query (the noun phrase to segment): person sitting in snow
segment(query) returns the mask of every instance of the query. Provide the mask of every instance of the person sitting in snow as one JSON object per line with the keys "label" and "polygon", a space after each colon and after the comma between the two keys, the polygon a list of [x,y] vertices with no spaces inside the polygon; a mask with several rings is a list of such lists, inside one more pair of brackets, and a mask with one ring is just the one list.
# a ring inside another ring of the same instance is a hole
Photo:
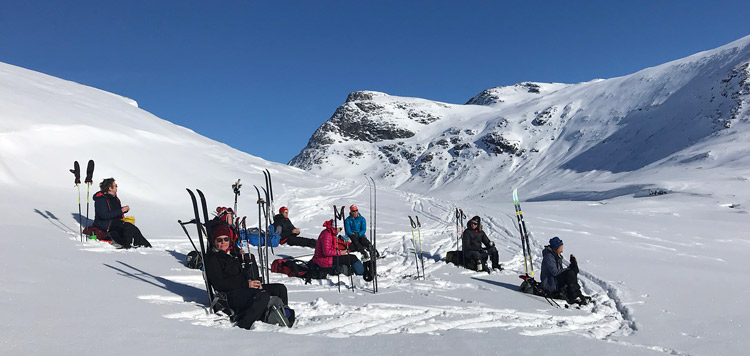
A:
{"label": "person sitting in snow", "polygon": [[[263,284],[259,281],[249,278],[247,273],[243,269],[240,260],[231,253],[233,249],[232,240],[234,233],[228,226],[219,225],[213,228],[211,235],[211,249],[206,253],[205,269],[209,282],[216,290],[227,294],[229,306],[236,314],[235,320],[238,327],[249,329],[255,321],[262,319],[267,310],[271,296],[277,296],[283,301],[284,305],[288,305],[287,288],[282,284]],[[293,316],[289,322],[294,323]]]}
{"label": "person sitting in snow", "polygon": [[116,248],[145,247],[151,247],[151,245],[142,234],[140,230],[132,223],[122,220],[130,210],[129,206],[122,206],[117,194],[118,186],[114,178],[106,178],[100,184],[100,191],[95,194],[93,198],[95,207],[95,216],[94,225],[108,234]]}
{"label": "person sitting in snow", "polygon": [[281,229],[281,244],[286,244],[292,246],[298,246],[315,248],[316,244],[316,240],[310,238],[300,237],[300,229],[294,226],[288,217],[288,209],[285,207],[281,207],[278,214],[274,216],[273,224],[277,232],[280,227]]}
{"label": "person sitting in snow", "polygon": [[355,256],[347,253],[346,246],[338,243],[337,235],[341,230],[341,228],[334,229],[333,224],[333,220],[329,220],[323,223],[324,229],[320,234],[317,240],[314,256],[310,262],[311,264],[330,275],[336,275],[342,273],[344,266],[351,269],[355,275],[363,275],[364,271],[364,267],[361,261]]}
{"label": "person sitting in snow", "polygon": [[[475,260],[476,264],[476,271],[482,270],[483,262],[489,257],[492,263],[492,269],[502,270],[502,266],[499,262],[499,256],[498,251],[492,241],[491,242],[482,228],[480,216],[475,216],[467,222],[467,227],[463,233],[462,238],[462,247],[465,261]],[[481,248],[484,243],[485,248]]]}
{"label": "person sitting in snow", "polygon": [[563,268],[562,260],[563,246],[563,241],[556,236],[549,240],[549,245],[546,245],[542,253],[543,257],[541,269],[541,287],[549,297],[566,300],[570,304],[577,303],[580,305],[586,305],[592,298],[584,295],[581,292],[577,276],[579,271],[578,267],[577,260],[571,253],[570,258],[570,264],[567,268]]}
{"label": "person sitting in snow", "polygon": [[351,242],[349,250],[352,251],[356,251],[361,253],[364,259],[369,259],[369,251],[374,251],[376,255],[375,258],[380,257],[379,253],[375,250],[370,242],[366,237],[367,231],[365,218],[359,214],[357,205],[350,205],[350,215],[344,220],[345,234],[345,240],[350,241]]}

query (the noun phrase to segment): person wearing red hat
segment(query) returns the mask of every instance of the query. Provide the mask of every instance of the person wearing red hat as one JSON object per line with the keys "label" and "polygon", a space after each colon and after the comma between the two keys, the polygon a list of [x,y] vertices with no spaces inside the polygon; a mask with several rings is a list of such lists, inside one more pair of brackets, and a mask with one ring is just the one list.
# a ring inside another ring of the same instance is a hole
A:
{"label": "person wearing red hat", "polygon": [[284,206],[279,209],[279,214],[275,215],[273,221],[273,225],[277,232],[281,228],[281,244],[286,244],[292,246],[298,246],[314,248],[316,247],[316,240],[310,238],[300,237],[300,229],[295,227],[290,220],[288,216],[288,209]]}
{"label": "person wearing red hat", "polygon": [[345,248],[336,243],[337,235],[341,230],[341,228],[334,229],[333,224],[333,220],[327,220],[323,225],[324,229],[318,237],[314,255],[310,262],[315,265],[321,270],[331,275],[336,275],[342,273],[344,267],[353,269],[354,274],[361,275],[364,273],[364,267],[361,261],[355,256],[347,253]]}
{"label": "person wearing red hat", "polygon": [[366,221],[364,217],[359,214],[357,205],[350,205],[350,213],[344,222],[345,232],[346,238],[351,241],[350,247],[350,251],[356,251],[361,253],[364,259],[369,259],[370,257],[369,251],[374,251],[376,259],[380,254],[375,250],[370,242],[366,237],[367,233]]}
{"label": "person wearing red hat", "polygon": [[[261,319],[266,313],[271,296],[277,296],[282,299],[283,305],[288,305],[287,288],[282,284],[263,284],[259,281],[249,278],[239,259],[232,254],[234,250],[231,238],[234,234],[231,228],[225,225],[218,225],[213,228],[210,237],[211,247],[206,254],[205,269],[208,281],[215,290],[226,293],[229,306],[235,313],[237,326],[246,329],[250,329],[254,322]],[[294,321],[292,316],[290,323]]]}

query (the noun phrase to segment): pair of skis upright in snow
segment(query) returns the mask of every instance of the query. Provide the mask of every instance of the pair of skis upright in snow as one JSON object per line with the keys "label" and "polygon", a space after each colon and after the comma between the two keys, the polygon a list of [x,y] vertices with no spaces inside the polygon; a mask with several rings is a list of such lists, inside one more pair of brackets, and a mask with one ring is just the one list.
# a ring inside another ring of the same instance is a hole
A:
{"label": "pair of skis upright in snow", "polygon": [[[421,223],[417,215],[415,215],[416,221],[410,216],[408,216],[410,221],[412,237],[413,249],[414,247],[415,260],[417,271],[417,279],[421,278],[420,277],[420,270],[419,266],[421,260],[422,272],[421,277],[423,280],[425,279],[424,266],[421,236]],[[417,229],[419,238],[418,244],[419,244],[417,249],[417,241],[415,240],[414,231],[415,227]],[[417,257],[417,251],[419,251],[419,257]]]}
{"label": "pair of skis upright in snow", "polygon": [[370,226],[370,238],[372,249],[370,252],[372,281],[373,293],[378,293],[378,287],[377,262],[378,257],[377,248],[376,232],[377,222],[377,188],[372,177],[365,175],[365,178],[368,184],[369,192],[369,202]]}
{"label": "pair of skis upright in snow", "polygon": [[[75,185],[78,190],[78,197],[79,219],[79,232],[82,243],[83,241],[82,214],[81,211],[80,184],[81,184],[80,177],[80,166],[78,161],[74,161],[74,168],[69,171],[74,174],[75,178]],[[90,187],[93,182],[94,162],[93,160],[89,160],[88,162],[85,180],[84,183],[87,184],[87,209],[86,220],[88,225],[89,210],[90,200],[89,201],[90,193]]]}
{"label": "pair of skis upright in snow", "polygon": [[530,273],[533,279],[534,274],[532,256],[530,246],[529,238],[519,200],[518,198],[517,189],[513,189],[513,196],[514,206],[516,214],[522,245],[522,250],[524,257],[524,264],[526,276]]}
{"label": "pair of skis upright in snow", "polygon": [[[269,247],[271,244],[271,235],[270,226],[272,222],[272,216],[274,209],[274,200],[271,175],[266,168],[263,172],[264,176],[265,186],[260,189],[254,185],[257,194],[258,216],[258,225],[259,241],[258,245],[259,263],[261,267],[261,278],[264,283],[270,283],[269,254]],[[263,193],[261,196],[261,189]]]}

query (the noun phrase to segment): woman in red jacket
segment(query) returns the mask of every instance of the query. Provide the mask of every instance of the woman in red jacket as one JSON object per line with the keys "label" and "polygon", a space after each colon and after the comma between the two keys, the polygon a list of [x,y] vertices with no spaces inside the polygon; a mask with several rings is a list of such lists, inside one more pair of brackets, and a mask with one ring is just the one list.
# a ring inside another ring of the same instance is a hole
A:
{"label": "woman in red jacket", "polygon": [[311,262],[327,273],[332,275],[336,275],[342,273],[342,266],[350,267],[356,275],[362,275],[364,272],[364,267],[357,257],[351,254],[347,254],[345,246],[339,246],[336,235],[341,231],[341,228],[333,229],[333,220],[328,220],[322,225],[326,228],[320,234],[317,240],[314,256]]}

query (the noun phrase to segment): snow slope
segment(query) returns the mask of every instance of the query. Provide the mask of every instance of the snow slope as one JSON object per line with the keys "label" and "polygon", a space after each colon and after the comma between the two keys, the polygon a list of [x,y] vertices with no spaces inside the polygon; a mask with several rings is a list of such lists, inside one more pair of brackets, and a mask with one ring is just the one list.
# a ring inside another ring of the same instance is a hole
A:
{"label": "snow slope", "polygon": [[[203,189],[211,206],[232,204],[231,184],[240,177],[244,185],[238,208],[253,224],[257,213],[252,184],[262,185],[261,168],[273,172],[277,205],[288,205],[293,222],[309,237],[317,236],[333,205],[357,204],[368,219],[368,190],[361,173],[376,174],[376,168],[347,167],[350,180],[320,176],[248,155],[138,110],[133,100],[5,64],[0,64],[0,225],[3,268],[0,277],[0,354],[129,355],[136,353],[168,355],[221,353],[234,354],[321,354],[335,347],[359,354],[453,354],[459,350],[496,354],[548,354],[689,355],[742,354],[746,348],[748,276],[732,272],[741,267],[749,241],[747,234],[747,165],[743,157],[712,153],[696,161],[705,168],[683,180],[686,169],[656,167],[648,178],[660,177],[669,194],[651,196],[638,175],[601,182],[584,174],[570,173],[552,188],[542,184],[521,189],[524,211],[533,239],[537,271],[541,248],[554,234],[566,241],[566,253],[574,252],[580,260],[584,290],[599,302],[585,310],[554,309],[542,299],[516,292],[523,266],[510,199],[511,185],[496,186],[496,199],[454,201],[387,187],[378,180],[377,244],[389,256],[380,262],[380,293],[371,294],[362,280],[354,279],[355,291],[346,290],[349,278],[342,278],[343,290],[338,294],[335,277],[305,286],[301,280],[273,274],[271,279],[288,285],[291,303],[299,315],[296,327],[285,329],[258,323],[251,332],[232,327],[226,319],[204,313],[206,298],[200,273],[183,267],[184,257],[192,248],[176,221],[193,217],[185,187]],[[122,200],[155,248],[123,251],[102,243],[78,241],[78,193],[67,170],[75,159],[84,164],[90,158],[96,160],[95,182],[110,176],[117,178]],[[506,271],[489,275],[456,268],[441,260],[455,245],[456,227],[452,219],[455,206],[482,217],[489,235],[497,243]],[[417,280],[407,215],[419,215],[427,279]],[[310,256],[312,249],[285,247],[276,249],[276,255]],[[564,182],[587,184],[590,189],[565,189]],[[477,176],[478,190],[493,184]],[[409,99],[418,106],[423,99]]]}

